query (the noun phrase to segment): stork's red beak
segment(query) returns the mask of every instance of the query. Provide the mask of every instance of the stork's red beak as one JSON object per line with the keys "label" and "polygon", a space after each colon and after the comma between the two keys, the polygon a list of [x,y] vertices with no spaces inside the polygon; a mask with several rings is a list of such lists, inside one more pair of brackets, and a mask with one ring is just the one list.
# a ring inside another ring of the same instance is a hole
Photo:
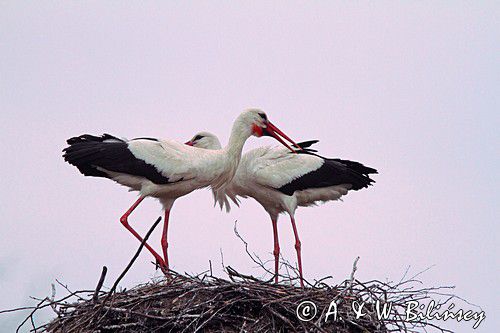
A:
{"label": "stork's red beak", "polygon": [[188,141],[183,144],[185,144],[191,146],[193,146],[193,142],[192,141]]}
{"label": "stork's red beak", "polygon": [[267,127],[263,129],[263,134],[261,135],[268,136],[272,136],[286,147],[293,152],[297,153],[297,151],[288,145],[283,139],[284,139],[288,141],[295,147],[299,147],[300,151],[301,150],[303,149],[298,145],[290,138],[273,124],[269,121],[267,121]]}

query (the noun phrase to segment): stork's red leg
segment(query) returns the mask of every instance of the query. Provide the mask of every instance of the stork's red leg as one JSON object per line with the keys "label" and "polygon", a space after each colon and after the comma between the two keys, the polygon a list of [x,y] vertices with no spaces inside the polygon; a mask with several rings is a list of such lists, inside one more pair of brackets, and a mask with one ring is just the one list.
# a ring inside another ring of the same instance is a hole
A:
{"label": "stork's red leg", "polygon": [[165,215],[163,232],[161,242],[164,258],[164,262],[168,271],[169,268],[168,253],[168,251],[167,253],[168,247],[168,238],[167,240],[168,229],[169,217],[170,209],[166,209],[165,211]]}
{"label": "stork's red leg", "polygon": [[301,243],[298,234],[295,222],[294,216],[292,215],[290,216],[296,243],[295,242],[295,247],[297,254],[298,265],[300,278],[300,283],[302,288],[304,287],[303,276],[302,268],[301,253]]}
{"label": "stork's red leg", "polygon": [[[126,229],[132,233],[141,243],[143,242],[143,238],[129,225],[128,220],[129,215],[133,212],[142,201],[144,198],[142,195],[125,213],[120,219],[120,222],[124,225]],[[144,245],[150,252],[155,258],[160,267],[165,274],[168,270],[168,269],[165,263],[161,257],[149,244],[145,243]]]}
{"label": "stork's red leg", "polygon": [[279,255],[280,251],[278,235],[277,224],[277,218],[273,218],[272,221],[273,228],[274,244],[274,250],[273,252],[275,260],[275,283],[278,283],[278,275],[279,259]]}

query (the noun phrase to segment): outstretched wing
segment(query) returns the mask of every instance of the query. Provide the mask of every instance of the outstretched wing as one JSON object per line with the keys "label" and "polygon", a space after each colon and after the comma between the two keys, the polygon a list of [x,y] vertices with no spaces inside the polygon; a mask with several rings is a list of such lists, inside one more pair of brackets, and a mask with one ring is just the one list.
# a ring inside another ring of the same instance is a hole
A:
{"label": "outstretched wing", "polygon": [[150,138],[143,138],[128,140],[118,138],[107,134],[96,136],[86,134],[66,140],[69,146],[63,150],[65,160],[79,169],[81,173],[87,176],[114,178],[119,174],[131,175],[145,178],[156,184],[167,184],[196,177],[200,168],[199,159],[193,158],[196,154],[201,154],[205,152],[195,152],[196,148],[172,141],[161,140]]}
{"label": "outstretched wing", "polygon": [[265,147],[267,148],[259,148],[246,154],[242,160],[242,164],[246,165],[246,174],[243,176],[253,180],[261,185],[274,188],[287,195],[291,195],[296,191],[340,185],[349,185],[349,189],[356,190],[369,186],[374,181],[367,175],[371,173],[376,173],[376,170],[365,166],[358,162],[336,159],[328,159],[307,151],[302,151],[298,154],[290,153],[283,149]]}

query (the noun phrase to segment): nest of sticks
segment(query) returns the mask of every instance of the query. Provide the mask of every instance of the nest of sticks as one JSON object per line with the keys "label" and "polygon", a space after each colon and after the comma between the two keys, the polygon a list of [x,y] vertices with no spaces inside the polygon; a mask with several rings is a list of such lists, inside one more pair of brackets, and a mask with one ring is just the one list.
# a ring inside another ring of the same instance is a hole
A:
{"label": "nest of sticks", "polygon": [[46,327],[48,332],[237,332],[280,332],[297,331],[340,332],[388,332],[384,324],[367,317],[355,321],[347,308],[347,302],[340,303],[339,314],[346,319],[342,322],[331,321],[326,323],[315,321],[304,322],[297,319],[296,306],[304,300],[313,301],[318,308],[327,308],[332,299],[346,297],[341,295],[337,288],[324,287],[303,289],[284,285],[277,285],[270,283],[242,278],[237,282],[211,277],[188,277],[175,274],[168,280],[142,285],[126,291],[116,293],[104,307],[101,301],[107,297],[103,294],[96,303],[91,300],[82,301],[61,309],[61,314]]}
{"label": "nest of sticks", "polygon": [[[356,279],[349,279],[336,286],[330,286],[321,281],[304,289],[294,286],[263,281],[239,273],[228,267],[229,280],[208,275],[198,276],[189,276],[172,273],[171,277],[137,286],[131,289],[115,292],[78,291],[70,294],[76,301],[46,299],[42,306],[51,306],[58,316],[49,323],[38,327],[33,326],[33,331],[40,332],[231,332],[367,332],[417,332],[420,327],[433,328],[441,332],[449,332],[430,323],[419,321],[408,323],[403,320],[404,304],[410,300],[422,300],[440,294],[437,288],[425,289],[413,289],[410,280],[396,284],[390,284],[379,281],[360,282]],[[298,315],[305,316],[303,312],[297,313],[298,306],[305,301],[314,302],[318,312],[311,321],[300,320]],[[392,304],[392,312],[389,318],[378,320],[375,306],[376,300]],[[351,306],[355,302],[364,303],[363,317],[357,318]],[[332,301],[337,303],[336,320],[333,313],[325,320]]]}
{"label": "nest of sticks", "polygon": [[[364,332],[420,332],[423,326],[424,331],[451,332],[425,320],[404,321],[404,312],[408,301],[426,302],[433,300],[442,306],[457,297],[447,293],[448,287],[422,288],[416,276],[405,279],[406,275],[398,283],[374,281],[361,282],[354,277],[358,258],[354,262],[353,269],[349,278],[337,285],[327,284],[328,277],[312,283],[306,281],[306,288],[297,287],[297,273],[294,267],[285,262],[287,275],[281,277],[281,284],[273,284],[273,278],[265,280],[240,273],[228,266],[224,266],[229,279],[212,276],[211,270],[195,276],[173,273],[168,277],[151,281],[127,290],[116,290],[120,281],[130,268],[141,251],[144,243],[160,220],[157,220],[146,236],[134,257],[109,291],[101,291],[106,274],[106,268],[104,268],[96,288],[92,290],[71,291],[64,285],[67,295],[56,300],[54,284],[52,295],[43,299],[35,306],[11,310],[32,310],[19,327],[31,324],[33,332],[207,332]],[[57,317],[48,323],[36,326],[33,315],[40,309],[51,307]],[[379,318],[376,303],[392,305],[389,317]],[[363,317],[358,314],[352,304],[362,305]],[[267,271],[263,264],[252,256],[252,260],[260,264]],[[310,302],[314,303],[314,310]]]}

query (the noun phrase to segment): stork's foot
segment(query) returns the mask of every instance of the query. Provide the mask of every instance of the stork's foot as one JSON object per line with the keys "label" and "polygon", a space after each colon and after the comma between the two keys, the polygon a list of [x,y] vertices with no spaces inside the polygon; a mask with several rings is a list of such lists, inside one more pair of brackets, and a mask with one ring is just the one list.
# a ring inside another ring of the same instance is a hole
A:
{"label": "stork's foot", "polygon": [[159,258],[156,258],[155,267],[156,269],[160,269],[165,275],[169,275],[169,269],[168,267],[163,260],[164,259]]}

